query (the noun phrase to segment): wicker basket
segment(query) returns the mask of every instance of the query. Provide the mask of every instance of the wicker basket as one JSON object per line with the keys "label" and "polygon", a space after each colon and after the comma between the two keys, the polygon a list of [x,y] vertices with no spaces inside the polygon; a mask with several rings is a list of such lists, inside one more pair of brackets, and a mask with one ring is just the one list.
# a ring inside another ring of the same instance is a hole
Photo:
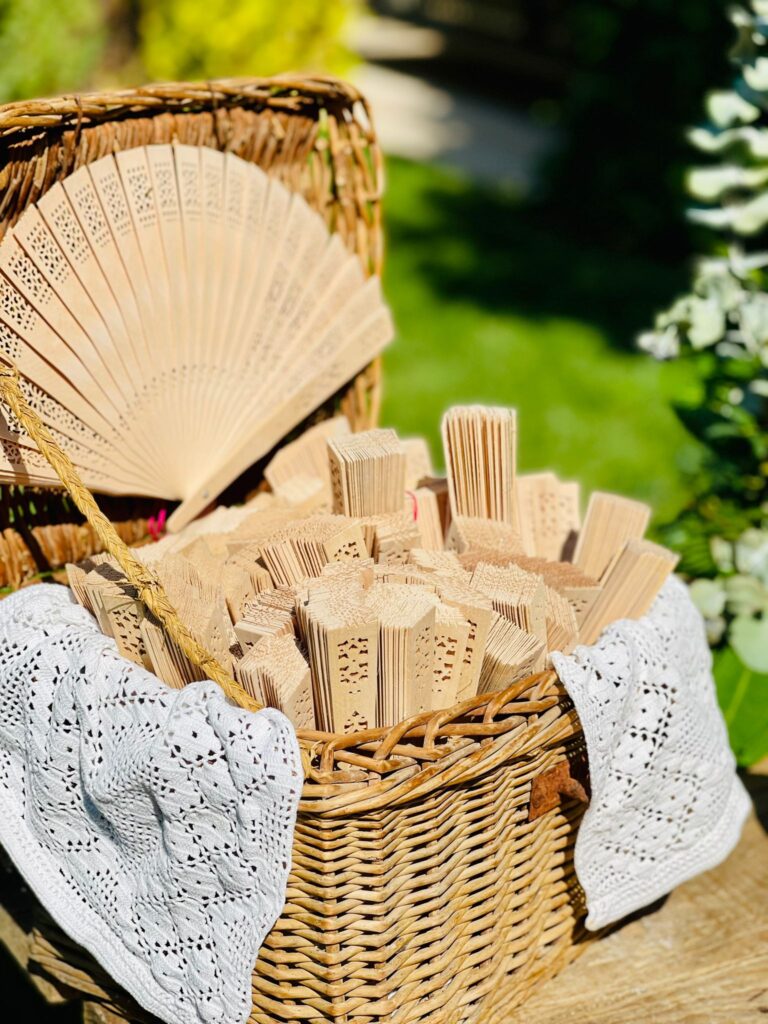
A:
{"label": "wicker basket", "polygon": [[[584,806],[580,799],[586,766],[579,723],[557,680],[550,674],[522,682],[507,692],[475,699],[447,711],[415,719],[390,729],[343,737],[300,733],[303,754],[311,761],[300,805],[285,910],[263,945],[253,975],[253,1023],[294,1024],[299,1021],[380,1024],[511,1024],[513,1010],[544,980],[556,974],[583,946],[583,896],[573,874],[573,844]],[[147,1019],[86,952],[72,943],[49,919],[38,914],[26,954],[30,967],[130,1022]]]}
{"label": "wicker basket", "polygon": [[[475,697],[445,711],[417,716],[394,727],[346,735],[300,732],[305,774],[285,910],[264,943],[253,976],[253,1022],[307,1021],[370,1024],[501,1024],[541,979],[553,974],[572,956],[582,935],[583,901],[573,872],[572,849],[585,798],[585,760],[578,717],[553,673],[522,681],[504,692]],[[380,263],[379,160],[371,129],[360,127],[365,105],[352,89],[327,81],[300,82],[213,83],[212,87],[161,86],[113,97],[84,98],[0,110],[11,204],[16,213],[54,179],[116,147],[174,138],[229,147],[259,162],[303,192],[357,248],[372,270]],[[181,648],[244,707],[255,705],[184,629],[158,585],[127,548],[22,398],[12,371],[0,371],[0,392],[59,474],[100,545],[110,550]],[[85,954],[48,926],[35,933],[30,958],[49,975],[136,1021],[143,1015]],[[356,381],[347,401],[375,413],[377,370]]]}
{"label": "wicker basket", "polygon": [[[360,256],[369,273],[379,273],[382,257],[381,212],[382,166],[366,103],[355,89],[333,79],[272,79],[220,80],[207,83],[168,83],[131,90],[21,102],[0,106],[0,237],[47,189],[82,165],[119,150],[152,143],[176,141],[230,151],[258,165],[304,197]],[[0,490],[0,588],[14,589],[40,573],[86,557],[100,548],[87,524],[72,521],[78,513],[64,495],[3,486]],[[377,360],[311,418],[327,416],[340,406],[357,430],[373,425],[378,415],[380,366]],[[104,498],[104,508],[128,542],[146,535],[146,516],[157,509],[157,502]],[[230,490],[230,501],[257,485],[267,456]]]}

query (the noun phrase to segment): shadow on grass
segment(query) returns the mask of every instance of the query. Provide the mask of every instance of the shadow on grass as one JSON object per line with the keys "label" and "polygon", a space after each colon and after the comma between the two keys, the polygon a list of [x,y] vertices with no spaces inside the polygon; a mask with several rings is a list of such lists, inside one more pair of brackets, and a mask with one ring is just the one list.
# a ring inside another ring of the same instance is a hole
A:
{"label": "shadow on grass", "polygon": [[521,424],[520,467],[524,470],[551,468],[565,478],[580,479],[585,490],[610,489],[650,502],[662,519],[672,516],[688,501],[687,476],[700,454],[672,411],[670,401],[695,398],[697,381],[684,363],[659,364],[634,348],[635,335],[652,321],[654,310],[669,301],[683,284],[686,270],[604,250],[560,231],[557,221],[506,192],[480,187],[436,166],[391,160],[385,206],[389,251],[385,266],[385,290],[395,316],[397,340],[385,355],[383,422],[405,434],[427,436],[437,460],[442,452],[437,427],[445,407],[472,401],[517,407]]}
{"label": "shadow on grass", "polygon": [[510,193],[467,184],[449,171],[438,171],[426,178],[416,164],[392,158],[390,164],[400,184],[396,195],[388,195],[386,210],[389,246],[407,255],[413,271],[422,277],[437,297],[470,301],[492,312],[517,314],[536,319],[563,317],[594,324],[618,349],[633,350],[637,333],[651,325],[655,311],[669,303],[686,285],[689,267],[683,262],[672,266],[624,253],[611,252],[590,243],[589,237],[570,237],[547,206],[528,204]]}

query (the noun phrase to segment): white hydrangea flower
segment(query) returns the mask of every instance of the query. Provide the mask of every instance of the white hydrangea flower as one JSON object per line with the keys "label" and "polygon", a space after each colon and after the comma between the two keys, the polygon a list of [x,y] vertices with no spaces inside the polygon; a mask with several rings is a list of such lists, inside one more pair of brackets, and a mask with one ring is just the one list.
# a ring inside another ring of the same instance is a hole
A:
{"label": "white hydrangea flower", "polygon": [[711,537],[710,544],[710,549],[713,560],[718,569],[722,573],[732,572],[734,568],[734,556],[733,545],[728,541],[721,537]]}
{"label": "white hydrangea flower", "polygon": [[724,582],[728,611],[735,616],[752,617],[761,613],[768,612],[768,590],[759,579],[754,576],[745,574],[738,574],[727,578]]}
{"label": "white hydrangea flower", "polygon": [[757,577],[763,584],[768,585],[768,530],[762,530],[754,528],[744,532],[737,541],[735,547],[735,565],[739,573],[747,574]]}
{"label": "white hydrangea flower", "polygon": [[723,613],[726,603],[726,593],[722,581],[717,579],[696,579],[690,584],[689,589],[692,600],[706,620],[718,618]]}
{"label": "white hydrangea flower", "polygon": [[679,333],[674,326],[669,326],[663,329],[645,332],[638,337],[638,344],[641,349],[647,352],[657,359],[662,360],[672,359],[679,355],[680,347]]}

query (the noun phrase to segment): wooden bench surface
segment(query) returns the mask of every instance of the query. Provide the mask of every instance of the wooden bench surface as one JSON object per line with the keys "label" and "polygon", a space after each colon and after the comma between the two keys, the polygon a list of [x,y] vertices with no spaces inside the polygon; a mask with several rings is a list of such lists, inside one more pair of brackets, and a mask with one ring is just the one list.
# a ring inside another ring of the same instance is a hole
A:
{"label": "wooden bench surface", "polygon": [[768,1019],[768,760],[745,779],[756,806],[736,849],[724,864],[678,888],[657,910],[650,911],[593,945],[509,1019],[511,1024],[683,1024],[765,1024]]}
{"label": "wooden bench surface", "polygon": [[[756,809],[748,821],[738,847],[724,864],[680,887],[658,907],[642,915],[602,940],[589,945],[584,954],[509,1018],[509,1024],[765,1024],[768,1020],[768,760],[746,778]],[[50,1006],[46,1008],[37,994],[10,993],[6,971],[4,999],[23,1013],[32,1013],[36,1024],[67,1024],[76,1019],[67,1008],[55,1004],[79,997],[73,989],[49,982],[34,966],[27,976]],[[25,969],[28,935],[20,920],[0,904],[0,941],[21,967]],[[117,1024],[124,1019],[109,1012],[100,1002],[91,1001],[82,1005],[85,1024]],[[21,974],[14,981],[16,988],[22,988]]]}

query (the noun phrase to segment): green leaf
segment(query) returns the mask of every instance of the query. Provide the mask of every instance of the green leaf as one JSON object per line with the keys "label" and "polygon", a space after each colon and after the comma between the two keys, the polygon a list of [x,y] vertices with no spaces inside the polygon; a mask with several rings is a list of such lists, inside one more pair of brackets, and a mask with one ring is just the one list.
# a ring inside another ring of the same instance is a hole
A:
{"label": "green leaf", "polygon": [[718,697],[728,729],[730,742],[739,764],[746,766],[756,763],[768,754],[768,675],[753,672],[742,663],[732,648],[726,647],[715,656],[714,673]]}
{"label": "green leaf", "polygon": [[726,151],[731,147],[741,146],[745,147],[749,155],[757,159],[763,159],[768,157],[768,132],[765,128],[753,126],[745,126],[736,128],[717,130],[710,127],[697,127],[690,130],[687,134],[690,143],[696,148],[705,153],[718,153]]}
{"label": "green leaf", "polygon": [[742,615],[734,619],[731,625],[729,636],[732,647],[743,663],[751,670],[758,673],[768,673],[768,618],[764,619],[754,618]]}
{"label": "green leaf", "polygon": [[732,143],[740,139],[741,133],[739,129],[722,131],[714,131],[710,128],[700,126],[690,129],[686,134],[689,142],[696,148],[705,153],[714,153],[722,150]]}
{"label": "green leaf", "polygon": [[720,572],[732,572],[734,568],[734,555],[733,544],[719,536],[715,536],[710,539],[710,549],[712,558],[717,567]]}
{"label": "green leaf", "polygon": [[718,229],[722,229],[730,227],[736,215],[736,208],[719,208],[689,208],[686,212],[688,219],[695,223],[701,224],[707,227]]}
{"label": "green leaf", "polygon": [[739,311],[739,325],[747,341],[754,347],[758,347],[768,341],[768,296],[762,293],[758,293],[749,296],[742,304]]}
{"label": "green leaf", "polygon": [[[746,294],[742,284],[734,274],[739,273],[744,277],[754,269],[748,259],[738,255],[733,258],[730,265],[723,263],[719,266],[713,261],[701,261],[694,282],[694,290],[704,297],[716,300],[724,311],[729,312],[736,309],[744,299]],[[756,259],[764,254],[755,254]]]}
{"label": "green leaf", "polygon": [[[740,249],[731,250],[728,266],[733,275],[743,279],[753,271],[764,269],[768,264],[768,252],[762,251],[756,251],[747,253]],[[703,261],[702,265],[706,268],[707,262]]]}
{"label": "green leaf", "polygon": [[751,574],[755,576],[768,586],[768,531],[753,528],[745,531],[739,538],[735,547],[735,557],[736,567],[739,572]]}
{"label": "green leaf", "polygon": [[151,80],[191,80],[229,75],[271,74],[292,67],[320,67],[333,71],[347,71],[355,59],[346,42],[350,18],[355,12],[356,3],[345,0],[205,0],[141,0],[133,6],[139,7],[138,32],[138,55]]}
{"label": "green leaf", "polygon": [[680,349],[679,334],[675,326],[669,326],[664,329],[644,332],[637,337],[637,343],[640,349],[649,353],[657,359],[662,360],[675,358],[679,353]]}

